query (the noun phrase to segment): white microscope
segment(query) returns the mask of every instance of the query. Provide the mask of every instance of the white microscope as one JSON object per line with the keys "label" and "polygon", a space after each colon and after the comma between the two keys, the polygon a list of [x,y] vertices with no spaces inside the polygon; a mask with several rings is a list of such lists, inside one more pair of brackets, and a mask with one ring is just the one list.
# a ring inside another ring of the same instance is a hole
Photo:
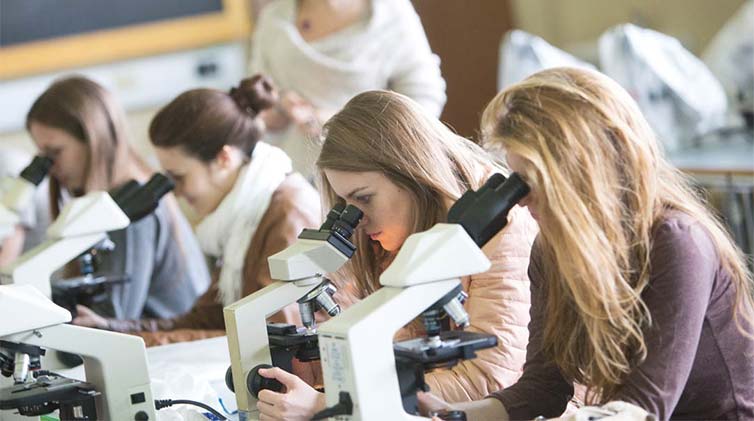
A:
{"label": "white microscope", "polygon": [[[5,377],[11,377],[12,384],[3,379],[0,391],[0,418],[4,421],[27,420],[59,410],[60,420],[134,420],[139,421],[156,420],[155,407],[150,384],[145,346],[141,337],[70,325],[71,313],[56,305],[35,288],[28,285],[1,285],[0,290],[0,319],[8,322],[0,323],[0,369]],[[42,369],[41,358],[49,350],[64,351],[83,355],[86,382],[70,379]]]}
{"label": "white microscope", "polygon": [[162,174],[157,173],[143,186],[133,180],[113,192],[92,192],[70,201],[47,231],[47,240],[18,258],[10,265],[0,269],[0,284],[32,285],[50,299],[52,293],[50,279],[54,271],[107,238],[107,232],[125,228],[132,222],[140,219],[154,211],[162,197],[174,187],[172,181]]}
{"label": "white microscope", "polygon": [[[224,313],[231,363],[226,378],[227,386],[235,392],[240,420],[259,419],[256,405],[258,392],[262,389],[280,390],[282,386],[276,381],[267,379],[257,374],[258,369],[276,366],[291,371],[291,363],[293,356],[303,361],[311,361],[319,358],[314,312],[322,307],[331,317],[340,314],[340,308],[332,298],[335,288],[323,275],[336,271],[352,257],[356,249],[350,239],[363,214],[359,209],[353,206],[338,205],[329,212],[326,220],[319,229],[305,229],[299,236],[297,242],[284,250],[268,258],[271,276],[276,282],[224,308]],[[304,328],[286,325],[267,324],[267,318],[297,301]]]}
{"label": "white microscope", "polygon": [[7,177],[0,180],[0,242],[12,232],[15,226],[19,223],[20,219],[19,215],[29,207],[33,199],[34,193],[37,187],[47,175],[52,164],[52,162],[49,158],[41,156],[36,156],[27,167],[24,168],[18,177]]}
{"label": "white microscope", "polygon": [[[424,370],[431,367],[450,366],[460,360],[474,358],[476,350],[496,346],[496,336],[455,330],[443,332],[440,320],[443,312],[450,316],[460,328],[468,325],[468,317],[462,305],[461,277],[487,271],[491,264],[480,248],[507,224],[507,215],[511,208],[528,193],[529,188],[517,174],[513,173],[508,179],[496,173],[477,191],[470,190],[461,197],[448,212],[448,222],[437,224],[429,230],[409,236],[392,263],[380,277],[381,289],[320,326],[318,334],[326,397],[328,408],[315,415],[314,419],[361,420],[422,420],[417,414],[416,392],[429,389],[424,382]],[[428,337],[393,344],[395,332],[422,313]],[[442,414],[444,419],[457,419],[458,414]]]}

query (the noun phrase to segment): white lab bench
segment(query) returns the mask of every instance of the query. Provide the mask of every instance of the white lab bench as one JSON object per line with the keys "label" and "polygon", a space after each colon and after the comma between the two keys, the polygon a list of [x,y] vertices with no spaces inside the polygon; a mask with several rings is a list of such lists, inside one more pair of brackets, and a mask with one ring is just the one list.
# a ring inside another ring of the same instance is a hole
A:
{"label": "white lab bench", "polygon": [[[153,394],[155,399],[188,399],[200,401],[211,406],[232,420],[237,418],[233,415],[228,415],[219,402],[221,398],[225,408],[232,413],[237,409],[234,394],[227,389],[224,379],[226,371],[230,364],[226,336],[208,339],[147,348],[150,377],[153,383]],[[59,370],[60,374],[77,379],[84,380],[84,365],[66,370]],[[158,412],[158,419],[178,420],[185,419],[170,411],[164,409]],[[198,407],[188,406],[202,412]],[[177,395],[189,390],[190,393]]]}

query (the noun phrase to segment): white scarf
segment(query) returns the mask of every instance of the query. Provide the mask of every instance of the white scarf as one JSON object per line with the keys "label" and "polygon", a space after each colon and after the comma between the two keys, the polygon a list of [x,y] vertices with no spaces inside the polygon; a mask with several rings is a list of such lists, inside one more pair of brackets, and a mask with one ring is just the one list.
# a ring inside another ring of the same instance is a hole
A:
{"label": "white scarf", "polygon": [[257,142],[250,163],[242,168],[232,189],[213,212],[205,217],[197,227],[196,231],[201,248],[206,254],[223,259],[218,285],[219,298],[224,307],[242,298],[243,270],[248,248],[258,226],[270,203],[272,195],[292,170],[291,160],[283,151],[278,148],[262,142]]}

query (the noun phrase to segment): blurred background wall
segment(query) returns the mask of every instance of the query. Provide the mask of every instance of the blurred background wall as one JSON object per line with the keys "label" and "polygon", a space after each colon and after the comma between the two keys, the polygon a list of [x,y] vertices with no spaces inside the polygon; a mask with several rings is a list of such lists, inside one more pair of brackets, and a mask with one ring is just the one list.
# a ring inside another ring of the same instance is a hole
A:
{"label": "blurred background wall", "polygon": [[[66,0],[65,5],[57,0],[0,0],[0,148],[18,148],[33,153],[35,148],[23,127],[23,118],[32,102],[55,78],[72,73],[80,73],[93,78],[114,92],[127,109],[130,130],[135,148],[153,164],[157,163],[147,137],[148,126],[156,111],[179,93],[197,87],[229,88],[247,74],[250,35],[255,17],[268,0],[109,0],[108,5],[120,4],[136,16],[123,32],[117,23],[120,12],[103,9],[100,0]],[[744,4],[746,0],[609,0],[412,0],[424,26],[433,51],[440,56],[443,75],[447,82],[448,100],[441,119],[464,136],[476,138],[481,113],[485,105],[497,92],[500,42],[506,32],[517,28],[541,37],[552,45],[593,63],[597,61],[597,38],[609,28],[620,23],[631,23],[667,34],[680,40],[687,49],[699,56],[726,21]],[[71,25],[91,26],[88,5],[113,26],[110,30],[91,31],[79,37],[63,36],[50,41],[14,44],[7,34],[35,25],[42,26],[30,30],[46,32],[44,25],[57,25],[69,6],[80,7],[79,12],[70,15]],[[739,206],[739,196],[751,202],[754,179],[748,170],[743,176],[724,173],[707,185],[723,215],[753,215],[751,204]],[[748,238],[749,250],[754,246],[754,231],[750,223],[736,232]],[[743,197],[735,190],[740,179],[745,183]],[[20,22],[19,10],[31,18],[31,23]],[[154,16],[138,16],[139,6]],[[206,12],[186,11],[195,5]]]}
{"label": "blurred background wall", "polygon": [[[448,102],[442,119],[466,136],[475,136],[482,107],[497,92],[496,77],[499,44],[504,33],[513,28],[519,28],[539,36],[556,46],[591,61],[596,57],[596,38],[608,28],[619,23],[630,22],[666,33],[680,39],[692,52],[699,54],[725,21],[743,4],[745,0],[667,0],[663,1],[643,0],[621,0],[603,1],[581,0],[412,0],[424,24],[431,46],[442,59],[442,71],[448,83]],[[151,154],[146,135],[147,124],[160,104],[128,107],[131,129],[136,147],[147,155]],[[21,126],[0,131],[0,146],[18,147],[31,151],[33,147]],[[0,97],[4,98],[3,106],[8,103],[24,108],[28,102],[27,98],[9,98],[6,86],[19,79],[0,80]],[[132,77],[124,76],[124,70],[118,68],[115,83],[125,84],[124,89],[136,89]],[[243,0],[249,6],[244,12],[253,17],[268,0]],[[245,56],[240,58],[229,72],[234,75],[244,75]],[[244,36],[231,43],[243,55],[247,54],[248,44]],[[184,53],[199,52],[198,48],[179,50]],[[74,67],[57,73],[73,72],[82,70]],[[8,0],[0,0],[0,21],[3,7]],[[205,85],[224,84],[210,79]],[[182,85],[174,90],[176,95],[186,87]],[[0,75],[3,63],[0,59]],[[197,78],[197,84],[201,84],[201,78]]]}

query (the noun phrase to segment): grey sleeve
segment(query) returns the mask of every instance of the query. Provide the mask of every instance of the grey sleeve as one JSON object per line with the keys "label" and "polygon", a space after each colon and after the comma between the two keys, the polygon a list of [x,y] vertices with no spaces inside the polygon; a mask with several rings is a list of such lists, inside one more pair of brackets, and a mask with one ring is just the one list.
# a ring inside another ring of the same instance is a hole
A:
{"label": "grey sleeve", "polygon": [[106,272],[128,275],[130,282],[114,286],[110,296],[111,311],[96,310],[115,319],[170,318],[186,313],[197,299],[209,286],[210,280],[204,257],[188,224],[182,216],[173,217],[162,203],[155,212],[125,229],[109,234],[116,247],[100,268],[100,272]]}
{"label": "grey sleeve", "polygon": [[648,354],[645,360],[629,374],[616,399],[627,401],[637,405],[663,420],[670,418],[681,397],[693,366],[718,266],[715,249],[709,237],[701,226],[670,220],[659,227],[655,235],[651,258],[652,265],[650,281],[642,296],[651,314],[652,324],[644,333]]}
{"label": "grey sleeve", "polygon": [[503,390],[494,393],[489,396],[500,400],[512,420],[531,419],[543,415],[549,418],[560,416],[564,412],[569,401],[573,395],[573,383],[566,380],[555,363],[549,360],[543,355],[542,346],[544,323],[544,312],[546,301],[546,292],[539,267],[538,248],[535,242],[531,255],[529,274],[531,289],[531,299],[529,333],[529,342],[527,346],[527,354],[522,377],[513,385]]}

